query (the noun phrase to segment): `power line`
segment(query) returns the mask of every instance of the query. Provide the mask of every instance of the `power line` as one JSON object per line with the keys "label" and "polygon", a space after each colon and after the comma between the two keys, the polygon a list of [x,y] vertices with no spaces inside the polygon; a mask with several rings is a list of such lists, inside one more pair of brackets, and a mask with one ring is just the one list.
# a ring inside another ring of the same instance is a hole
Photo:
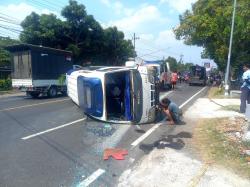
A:
{"label": "power line", "polygon": [[4,33],[0,32],[0,36],[6,37],[10,36]]}
{"label": "power line", "polygon": [[10,31],[14,33],[20,34],[22,31],[15,29],[9,28],[2,25],[0,25],[0,28],[2,28],[6,30]]}
{"label": "power line", "polygon": [[45,3],[34,0],[28,0],[32,5],[40,8],[46,8],[44,9],[54,10],[58,11],[58,7],[54,7],[50,4]]}
{"label": "power line", "polygon": [[20,26],[21,25],[16,23],[3,19],[3,17],[2,19],[0,15],[0,21],[14,25]]}
{"label": "power line", "polygon": [[13,38],[17,38],[16,32],[15,34],[12,32],[5,29],[3,31],[1,27],[0,28],[0,35],[3,35],[8,36]]}
{"label": "power line", "polygon": [[[6,19],[12,21],[19,22],[20,24],[21,20],[18,19],[9,15],[2,13],[0,13],[0,16],[1,14],[4,18],[5,17],[5,20]],[[5,15],[6,16],[7,16],[6,18]]]}
{"label": "power line", "polygon": [[[152,51],[155,50],[160,50],[164,51],[169,54],[172,55],[170,54],[174,55],[178,55],[179,57],[180,53],[177,53],[167,50],[171,48],[171,47],[159,49],[154,47],[151,47]],[[148,47],[148,43],[147,45],[144,41],[140,40],[139,43],[141,43],[146,46]],[[152,43],[150,45],[154,43],[149,42]]]}

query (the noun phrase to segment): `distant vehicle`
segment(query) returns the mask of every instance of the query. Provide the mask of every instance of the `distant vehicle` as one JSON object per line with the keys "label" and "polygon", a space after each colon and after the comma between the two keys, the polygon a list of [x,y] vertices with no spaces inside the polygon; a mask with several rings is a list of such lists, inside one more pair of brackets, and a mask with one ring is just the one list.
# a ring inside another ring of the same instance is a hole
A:
{"label": "distant vehicle", "polygon": [[189,79],[189,83],[190,87],[192,85],[201,85],[205,86],[206,84],[207,79],[206,76],[206,71],[205,67],[202,67],[197,65],[195,66],[191,66],[190,69]]}
{"label": "distant vehicle", "polygon": [[162,61],[149,61],[137,58],[135,61],[128,61],[126,62],[126,66],[136,66],[132,64],[134,63],[138,64],[137,65],[150,67],[151,68],[155,70],[156,74],[156,86],[160,88],[161,89],[171,89],[171,72],[170,67],[168,62]]}
{"label": "distant vehicle", "polygon": [[68,96],[78,105],[82,108],[85,114],[94,119],[111,123],[129,123],[133,124],[148,123],[155,121],[156,115],[156,103],[157,95],[155,89],[155,77],[146,66],[139,66],[138,68],[132,67],[91,67],[87,67],[81,70],[73,71],[68,71],[66,80],[68,89]]}
{"label": "distant vehicle", "polygon": [[68,51],[61,50],[45,47],[38,46],[29,44],[19,44],[6,47],[7,50],[13,54],[12,63],[12,86],[21,90],[25,92],[29,95],[35,98],[39,96],[40,94],[47,95],[51,97],[55,97],[59,92],[63,93],[63,94],[67,92],[66,83],[62,80],[63,81],[58,80],[65,75],[68,70],[72,69],[72,53]]}

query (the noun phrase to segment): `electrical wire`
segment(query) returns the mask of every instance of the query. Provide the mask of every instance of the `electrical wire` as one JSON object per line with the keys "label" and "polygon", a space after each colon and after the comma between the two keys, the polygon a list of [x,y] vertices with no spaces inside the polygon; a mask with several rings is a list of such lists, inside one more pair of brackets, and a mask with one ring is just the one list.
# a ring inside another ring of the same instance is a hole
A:
{"label": "electrical wire", "polygon": [[[12,21],[19,23],[22,21],[18,19],[9,15],[2,13],[0,13],[0,15],[3,15],[1,17],[7,20]],[[6,18],[6,16],[7,16],[7,17]]]}
{"label": "electrical wire", "polygon": [[2,25],[0,25],[0,28],[2,28],[9,31],[19,34],[23,31],[21,31],[16,29],[9,28]]}
{"label": "electrical wire", "polygon": [[58,11],[58,7],[54,7],[50,4],[44,3],[39,1],[33,0],[28,0],[32,5],[38,8],[45,8],[46,9]]}

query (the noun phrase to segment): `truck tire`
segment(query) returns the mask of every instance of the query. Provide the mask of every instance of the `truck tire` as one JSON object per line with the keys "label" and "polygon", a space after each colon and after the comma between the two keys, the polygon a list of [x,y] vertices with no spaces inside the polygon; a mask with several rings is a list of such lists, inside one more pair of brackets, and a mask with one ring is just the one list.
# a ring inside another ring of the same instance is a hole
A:
{"label": "truck tire", "polygon": [[67,91],[61,91],[61,92],[63,96],[67,96]]}
{"label": "truck tire", "polygon": [[33,98],[38,98],[40,94],[39,92],[28,92],[28,96],[29,95]]}
{"label": "truck tire", "polygon": [[48,91],[48,96],[52,98],[57,96],[57,88],[54,86],[50,87],[50,89]]}

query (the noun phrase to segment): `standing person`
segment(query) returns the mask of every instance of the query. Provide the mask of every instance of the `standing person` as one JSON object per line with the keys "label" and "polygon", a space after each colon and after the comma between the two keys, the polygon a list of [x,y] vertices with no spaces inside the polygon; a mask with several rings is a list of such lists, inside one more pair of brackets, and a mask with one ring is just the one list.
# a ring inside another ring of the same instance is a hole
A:
{"label": "standing person", "polygon": [[168,73],[163,71],[161,74],[160,79],[161,84],[161,88],[164,89],[165,87],[166,82],[167,84],[168,78]]}
{"label": "standing person", "polygon": [[171,79],[172,89],[174,89],[178,79],[178,75],[176,71],[174,71],[171,75]]}
{"label": "standing person", "polygon": [[243,68],[244,72],[242,77],[243,81],[243,83],[241,87],[241,95],[240,99],[241,97],[240,111],[241,113],[245,113],[246,109],[246,100],[249,105],[250,103],[250,65],[248,64],[244,64]]}
{"label": "standing person", "polygon": [[178,77],[179,83],[182,83],[182,77],[181,72],[178,72]]}
{"label": "standing person", "polygon": [[168,120],[170,121],[170,125],[179,124],[181,123],[180,117],[181,113],[181,111],[177,105],[173,102],[167,98],[163,98],[165,99],[162,99],[161,103],[160,103],[163,109],[163,111],[166,115]]}

